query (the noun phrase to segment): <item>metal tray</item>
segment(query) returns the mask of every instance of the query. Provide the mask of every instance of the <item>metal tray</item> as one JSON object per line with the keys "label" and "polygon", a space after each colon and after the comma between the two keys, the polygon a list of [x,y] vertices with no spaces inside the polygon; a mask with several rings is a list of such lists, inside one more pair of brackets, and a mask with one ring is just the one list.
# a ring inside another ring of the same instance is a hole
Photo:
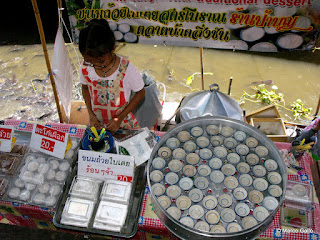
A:
{"label": "metal tray", "polygon": [[151,200],[154,210],[161,221],[173,234],[182,239],[196,239],[200,240],[211,239],[222,239],[226,240],[243,239],[254,239],[266,230],[272,222],[277,212],[284,201],[285,191],[287,184],[287,177],[286,168],[279,151],[272,141],[266,137],[266,135],[257,129],[250,125],[238,120],[225,117],[217,117],[207,116],[188,120],[179,124],[174,128],[169,130],[158,142],[156,146],[154,147],[149,160],[147,169],[148,171],[148,186],[151,188],[150,174],[152,167],[152,161],[157,155],[159,148],[166,144],[166,142],[169,138],[177,135],[177,133],[183,130],[189,130],[193,127],[198,126],[204,129],[207,125],[211,124],[227,126],[243,131],[249,135],[254,137],[265,146],[269,149],[269,154],[271,158],[277,161],[279,168],[279,170],[283,178],[282,184],[283,190],[283,194],[279,201],[278,207],[270,213],[270,215],[264,220],[253,227],[248,229],[233,233],[214,233],[201,231],[194,228],[191,228],[181,223],[170,215],[159,203],[155,194],[151,189]]}
{"label": "metal tray", "polygon": [[[132,184],[132,189],[129,203],[129,207],[127,217],[125,223],[120,232],[107,231],[93,228],[92,226],[95,213],[96,213],[100,200],[100,199],[97,200],[88,228],[79,227],[61,224],[61,216],[68,196],[72,181],[74,177],[77,173],[77,169],[75,168],[67,182],[65,187],[64,192],[58,203],[56,212],[54,216],[53,222],[56,227],[60,228],[89,233],[105,235],[128,238],[132,237],[136,234],[138,226],[138,222],[146,186],[146,163],[141,165],[135,169],[134,176]],[[99,193],[101,191],[101,185]]]}

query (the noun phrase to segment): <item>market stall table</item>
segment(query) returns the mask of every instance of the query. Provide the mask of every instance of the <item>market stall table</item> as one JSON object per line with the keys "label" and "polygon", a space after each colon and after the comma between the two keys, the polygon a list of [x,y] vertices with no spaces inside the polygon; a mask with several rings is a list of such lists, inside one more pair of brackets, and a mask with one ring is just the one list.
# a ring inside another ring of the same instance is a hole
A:
{"label": "market stall table", "polygon": [[[0,223],[16,225],[34,228],[51,230],[56,231],[66,231],[55,227],[52,221],[55,213],[55,209],[43,208],[19,203],[4,201],[0,201]],[[314,193],[314,211],[312,212],[313,224],[312,229],[295,230],[281,225],[280,220],[280,210],[279,210],[270,226],[260,237],[264,239],[282,239],[299,240],[308,239],[315,240],[319,239],[320,229],[320,204]],[[139,221],[137,234],[131,239],[149,239],[153,238],[162,239],[177,239],[162,223],[154,212],[152,208],[149,189],[147,185],[145,192]],[[306,153],[299,157],[299,165],[303,170],[299,172],[288,172],[288,179],[302,183],[307,183],[313,185],[310,164],[313,160],[310,154]],[[81,138],[85,131],[86,126],[70,124],[46,123],[52,127],[61,131],[67,132],[73,137]],[[6,120],[5,125],[13,125],[17,130],[32,131],[32,122],[27,122],[15,120]],[[276,145],[284,157],[290,147],[290,143],[276,143]],[[161,132],[155,132],[156,136],[160,137],[165,133]],[[82,234],[78,232],[74,234]]]}

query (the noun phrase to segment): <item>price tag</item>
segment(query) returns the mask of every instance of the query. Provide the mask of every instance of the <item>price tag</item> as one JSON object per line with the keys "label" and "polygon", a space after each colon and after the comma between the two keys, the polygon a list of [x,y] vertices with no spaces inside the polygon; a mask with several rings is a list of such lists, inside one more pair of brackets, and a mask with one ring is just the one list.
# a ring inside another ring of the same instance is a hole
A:
{"label": "price tag", "polygon": [[128,182],[132,182],[133,178],[134,168],[134,157],[114,154],[108,153],[102,153],[93,151],[79,150],[78,157],[78,175],[104,180],[106,179],[110,179]]}
{"label": "price tag", "polygon": [[1,125],[0,130],[0,151],[5,152],[11,152],[11,151],[13,144],[14,127],[12,126],[6,126]]}
{"label": "price tag", "polygon": [[52,128],[38,124],[36,124],[33,130],[31,137],[30,143],[30,147],[34,149],[52,156],[62,159],[64,158],[68,142],[70,139],[68,134]]}

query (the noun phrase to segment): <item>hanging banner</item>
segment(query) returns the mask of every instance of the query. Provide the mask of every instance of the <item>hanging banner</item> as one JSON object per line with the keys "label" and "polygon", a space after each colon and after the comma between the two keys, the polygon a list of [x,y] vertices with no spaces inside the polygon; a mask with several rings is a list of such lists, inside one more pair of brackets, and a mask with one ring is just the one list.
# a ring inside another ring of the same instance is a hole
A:
{"label": "hanging banner", "polygon": [[68,0],[67,5],[74,36],[78,38],[78,30],[87,22],[94,18],[102,18],[108,20],[117,40],[121,42],[148,44],[160,44],[199,47],[270,52],[289,50],[309,50],[315,47],[318,35],[320,8],[320,0],[110,0],[88,1],[86,5],[81,6],[74,4],[77,0]]}
{"label": "hanging banner", "polygon": [[67,49],[66,48],[65,43],[61,29],[59,26],[58,29],[55,40],[52,61],[52,68],[54,79],[59,97],[68,120],[70,119],[72,92],[73,85],[72,78],[72,72],[73,72]]}

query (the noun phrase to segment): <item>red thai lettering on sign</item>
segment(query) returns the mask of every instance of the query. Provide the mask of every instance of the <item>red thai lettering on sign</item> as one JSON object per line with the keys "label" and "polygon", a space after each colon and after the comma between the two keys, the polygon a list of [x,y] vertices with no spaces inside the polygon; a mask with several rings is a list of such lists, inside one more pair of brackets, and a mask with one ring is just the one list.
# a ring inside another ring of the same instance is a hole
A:
{"label": "red thai lettering on sign", "polygon": [[133,177],[132,176],[118,175],[117,174],[117,179],[118,181],[122,181],[132,183]]}
{"label": "red thai lettering on sign", "polygon": [[55,142],[47,139],[43,138],[41,142],[41,144],[40,148],[41,148],[48,151],[53,152],[54,150]]}
{"label": "red thai lettering on sign", "polygon": [[64,142],[65,138],[65,133],[48,127],[37,124],[36,126],[35,133],[43,136],[48,137],[61,142]]}
{"label": "red thai lettering on sign", "polygon": [[12,129],[2,128],[0,128],[0,139],[9,140],[10,140],[12,131]]}

